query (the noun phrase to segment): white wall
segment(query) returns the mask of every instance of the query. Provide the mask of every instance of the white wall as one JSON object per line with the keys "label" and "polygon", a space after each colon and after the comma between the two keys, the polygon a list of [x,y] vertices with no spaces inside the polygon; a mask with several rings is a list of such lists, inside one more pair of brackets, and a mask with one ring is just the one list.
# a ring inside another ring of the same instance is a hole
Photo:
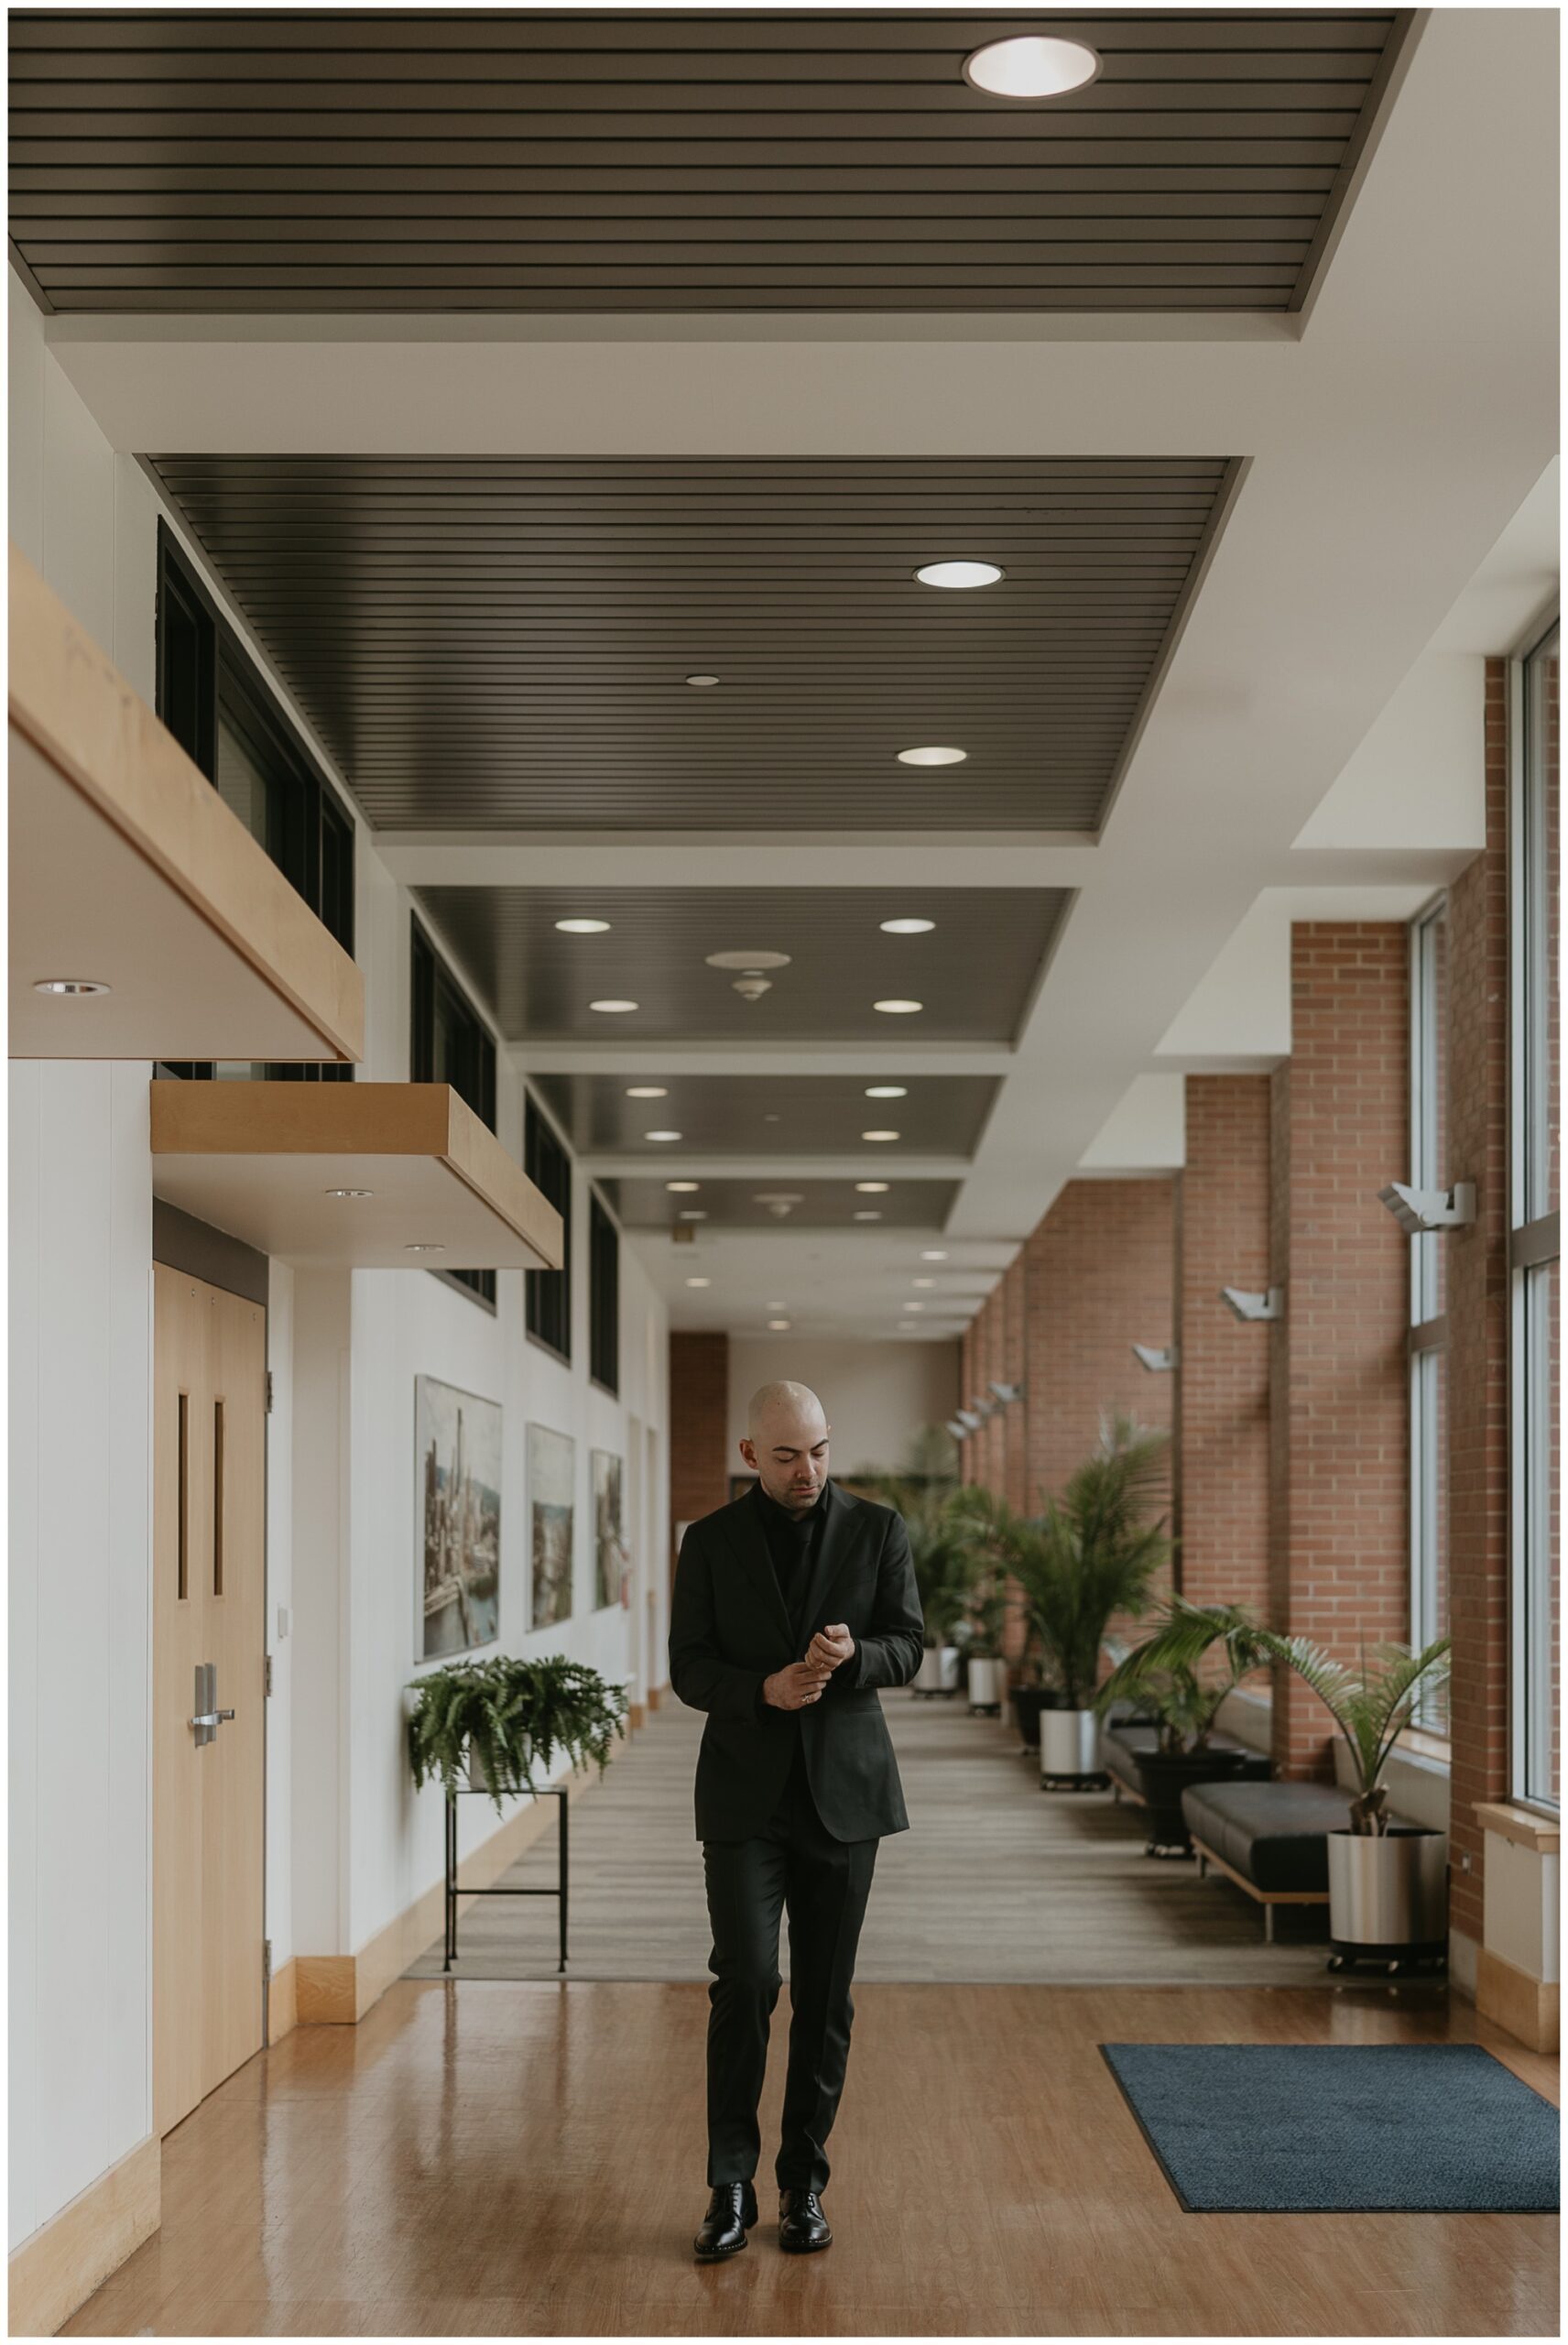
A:
{"label": "white wall", "polygon": [[805,1383],[822,1398],[832,1429],[832,1463],[838,1475],[848,1476],[862,1466],[894,1471],[903,1463],[909,1438],[925,1426],[943,1423],[958,1403],[959,1349],[956,1342],[848,1341],[789,1337],[732,1338],[729,1348],[728,1405],[730,1471],[746,1471],[735,1445],[746,1431],[746,1413],[750,1395],[765,1382],[785,1378]]}
{"label": "white wall", "polygon": [[[501,1276],[497,1315],[422,1271],[335,1275],[273,1269],[267,1329],[275,1405],[268,1430],[267,1639],[275,1680],[267,1723],[267,1927],[277,1969],[293,1955],[356,1951],[441,1873],[440,1797],[414,1794],[403,1756],[404,1681],[415,1674],[414,1375],[430,1373],[501,1400],[506,1415],[501,1650],[563,1650],[619,1679],[647,1648],[663,1679],[663,1526],[668,1518],[665,1313],[630,1248],[622,1248],[621,1397],[591,1387],[587,1374],[586,1183],[577,1178],[574,1362],[566,1369],[523,1335],[521,1273]],[[10,2230],[13,2250],[151,2131],[150,1516],[151,1169],[147,1133],[147,1067],[49,1063],[12,1067]],[[166,517],[328,771],[333,767],[136,459],[111,449],[45,345],[42,319],[11,276],[10,532],[149,704],[155,693],[156,525]],[[589,1448],[626,1451],[632,1414],[659,1443],[637,1592],[655,1587],[657,1609],[591,1614]],[[577,1442],[578,1561],[573,1619],[535,1638],[527,1627],[526,1424],[533,1417]],[[367,988],[367,1078],[408,1075],[410,902],[356,824],[357,948]],[[523,1086],[503,1051],[497,1085],[500,1137],[521,1151]],[[463,1802],[465,1846],[495,1827],[492,1809]]]}

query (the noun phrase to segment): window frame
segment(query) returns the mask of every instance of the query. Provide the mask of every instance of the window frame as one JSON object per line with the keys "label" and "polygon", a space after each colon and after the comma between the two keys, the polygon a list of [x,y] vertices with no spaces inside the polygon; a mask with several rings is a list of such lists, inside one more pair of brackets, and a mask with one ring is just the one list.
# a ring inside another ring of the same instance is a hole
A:
{"label": "window frame", "polygon": [[[1408,1432],[1410,1471],[1410,1642],[1418,1652],[1447,1631],[1447,1619],[1440,1618],[1439,1586],[1446,1592],[1442,1541],[1446,1461],[1441,1402],[1448,1339],[1443,1248],[1446,1241],[1442,1233],[1413,1233],[1410,1238],[1410,1334],[1408,1343]],[[1409,921],[1410,1014],[1409,1086],[1410,1183],[1417,1188],[1444,1188],[1446,1136],[1439,1115],[1446,1077],[1446,987],[1439,983],[1435,946],[1438,931],[1447,926],[1449,900],[1446,889],[1438,890]],[[1411,1722],[1424,1732],[1445,1740],[1449,1730],[1445,1696],[1430,1689],[1420,1698]]]}
{"label": "window frame", "polygon": [[[562,1260],[559,1271],[525,1271],[525,1323],[526,1338],[560,1364],[570,1368],[573,1351],[572,1207],[575,1171],[572,1154],[559,1129],[530,1087],[525,1086],[523,1168],[527,1176],[561,1215],[562,1226]],[[545,1279],[560,1279],[562,1284],[552,1292],[560,1299],[559,1319],[564,1341],[559,1345],[537,1323],[539,1304],[546,1292]],[[549,1143],[560,1164],[559,1194],[553,1194],[551,1180],[542,1178],[538,1147],[541,1139]]]}
{"label": "window frame", "polygon": [[1534,1774],[1531,1632],[1541,1599],[1552,1602],[1548,1483],[1554,1435],[1549,1395],[1541,1392],[1530,1352],[1541,1323],[1538,1306],[1560,1258],[1559,1208],[1533,1194],[1532,1049],[1546,1007],[1534,992],[1537,975],[1543,995],[1550,982],[1544,936],[1538,937],[1535,882],[1543,880],[1541,902],[1548,903],[1557,880],[1548,860],[1542,873],[1531,830],[1540,798],[1532,786],[1532,736],[1529,722],[1530,667],[1554,641],[1560,668],[1560,608],[1555,605],[1537,621],[1508,667],[1508,946],[1509,982],[1508,1274],[1509,1586],[1508,1759],[1510,1798],[1545,1816],[1561,1815],[1561,1799],[1540,1788]]}
{"label": "window frame", "polygon": [[[409,1070],[413,1082],[447,1081],[492,1132],[495,1129],[497,1048],[494,1032],[415,911],[409,911]],[[462,1020],[471,1042],[477,1045],[477,1062],[463,1082],[436,1073],[435,1046],[438,1010],[443,1008]],[[498,1310],[497,1272],[493,1269],[458,1270],[426,1264],[429,1273],[462,1292],[493,1314]]]}
{"label": "window frame", "polygon": [[589,1185],[589,1380],[614,1399],[619,1399],[620,1226],[595,1186]]}

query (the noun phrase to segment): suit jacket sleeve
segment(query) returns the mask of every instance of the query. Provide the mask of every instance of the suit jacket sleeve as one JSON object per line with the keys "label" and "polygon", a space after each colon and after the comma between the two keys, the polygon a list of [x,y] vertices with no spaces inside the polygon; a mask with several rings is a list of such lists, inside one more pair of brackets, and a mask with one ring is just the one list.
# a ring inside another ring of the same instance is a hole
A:
{"label": "suit jacket sleeve", "polygon": [[712,1571],[705,1541],[694,1535],[696,1525],[684,1537],[678,1558],[671,1603],[669,1655],[671,1687],[685,1706],[730,1720],[753,1720],[760,1715],[759,1689],[768,1673],[740,1667],[723,1659],[717,1643],[713,1611]]}
{"label": "suit jacket sleeve", "polygon": [[871,1629],[859,1642],[852,1663],[838,1674],[853,1688],[903,1685],[912,1680],[920,1667],[924,1642],[924,1624],[906,1527],[901,1518],[894,1515],[880,1555]]}

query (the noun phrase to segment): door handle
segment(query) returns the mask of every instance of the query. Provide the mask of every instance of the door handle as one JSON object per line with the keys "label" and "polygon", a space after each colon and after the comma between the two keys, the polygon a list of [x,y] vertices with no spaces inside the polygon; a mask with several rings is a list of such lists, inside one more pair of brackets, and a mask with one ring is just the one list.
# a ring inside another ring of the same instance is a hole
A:
{"label": "door handle", "polygon": [[215,1728],[222,1721],[234,1719],[235,1712],[232,1709],[218,1709],[211,1712],[194,1715],[188,1722],[194,1728]]}
{"label": "door handle", "polygon": [[210,1663],[195,1664],[194,1713],[187,1722],[195,1730],[197,1748],[202,1747],[215,1740],[217,1728],[221,1722],[234,1719],[235,1711],[218,1707],[216,1700],[216,1665]]}

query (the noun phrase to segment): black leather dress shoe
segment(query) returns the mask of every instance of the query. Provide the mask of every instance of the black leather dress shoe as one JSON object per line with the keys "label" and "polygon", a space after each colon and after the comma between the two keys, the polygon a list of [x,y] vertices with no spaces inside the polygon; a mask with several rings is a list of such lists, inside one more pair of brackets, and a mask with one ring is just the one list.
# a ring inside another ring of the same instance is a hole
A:
{"label": "black leather dress shoe", "polygon": [[812,2252],[829,2247],[833,2237],[816,2192],[803,2189],[785,2189],[780,2193],[779,2247],[789,2252]]}
{"label": "black leather dress shoe", "polygon": [[694,2253],[699,2260],[719,2260],[739,2252],[747,2244],[746,2231],[758,2220],[758,2209],[753,2182],[746,2181],[713,2186],[708,2210],[694,2240]]}

